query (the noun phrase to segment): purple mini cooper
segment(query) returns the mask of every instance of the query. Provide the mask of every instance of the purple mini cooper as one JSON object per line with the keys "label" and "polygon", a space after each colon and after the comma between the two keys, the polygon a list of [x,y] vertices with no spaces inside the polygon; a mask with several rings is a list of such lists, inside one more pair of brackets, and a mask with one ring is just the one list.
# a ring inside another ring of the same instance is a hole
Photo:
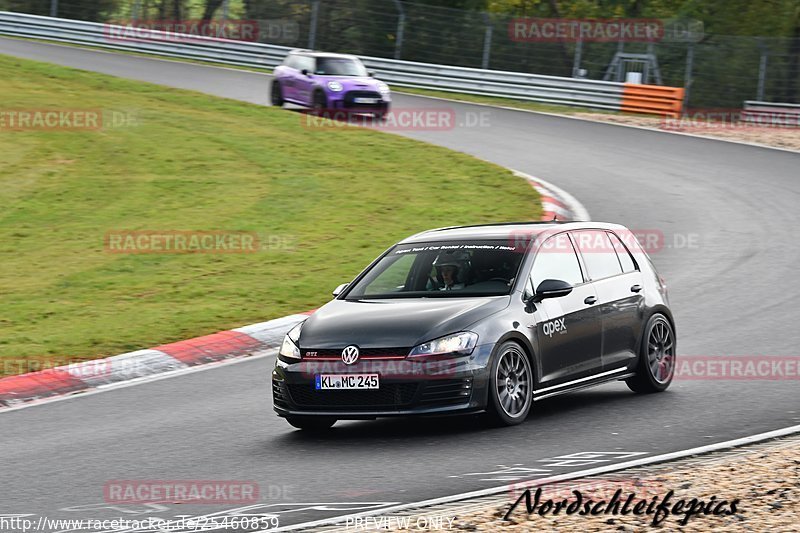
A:
{"label": "purple mini cooper", "polygon": [[391,100],[390,89],[384,82],[374,79],[357,57],[350,55],[315,52],[304,50],[293,50],[287,56],[281,65],[275,69],[271,92],[271,102],[273,106],[282,106],[285,102],[313,108],[316,112],[331,111],[339,111],[370,114],[382,119],[389,111]]}

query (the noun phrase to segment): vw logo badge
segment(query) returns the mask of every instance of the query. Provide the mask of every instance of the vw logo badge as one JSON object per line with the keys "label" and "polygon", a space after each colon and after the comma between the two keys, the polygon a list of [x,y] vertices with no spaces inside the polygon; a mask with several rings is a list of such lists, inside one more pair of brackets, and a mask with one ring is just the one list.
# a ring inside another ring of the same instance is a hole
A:
{"label": "vw logo badge", "polygon": [[351,365],[357,362],[359,357],[359,351],[358,347],[354,345],[350,345],[343,349],[341,356],[343,363],[347,365]]}

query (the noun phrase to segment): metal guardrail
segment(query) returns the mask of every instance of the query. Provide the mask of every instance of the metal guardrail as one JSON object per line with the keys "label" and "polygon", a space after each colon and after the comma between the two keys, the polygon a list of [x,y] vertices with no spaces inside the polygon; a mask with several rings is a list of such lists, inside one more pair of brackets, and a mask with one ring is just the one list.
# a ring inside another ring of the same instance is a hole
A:
{"label": "metal guardrail", "polygon": [[[508,98],[554,104],[620,111],[622,107],[626,85],[621,83],[439,65],[373,57],[360,56],[367,68],[374,70],[379,78],[394,86],[428,89],[439,91]],[[179,34],[136,28],[135,38],[125,37],[125,26],[121,26],[0,11],[0,34],[82,45],[96,48],[137,52],[155,55],[258,68],[272,68],[280,64],[291,48],[277,45],[219,39],[189,35],[182,39]]]}
{"label": "metal guardrail", "polygon": [[791,127],[800,128],[800,104],[782,103],[774,103],[758,101],[745,101],[741,116],[741,120],[745,122],[760,126],[771,127]]}

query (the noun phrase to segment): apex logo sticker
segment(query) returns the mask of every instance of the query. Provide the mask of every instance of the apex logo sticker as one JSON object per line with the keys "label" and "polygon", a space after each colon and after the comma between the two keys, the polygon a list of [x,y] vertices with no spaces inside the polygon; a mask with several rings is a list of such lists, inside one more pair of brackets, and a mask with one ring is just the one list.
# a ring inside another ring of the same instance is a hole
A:
{"label": "apex logo sticker", "polygon": [[552,337],[553,334],[557,332],[562,334],[567,332],[567,328],[565,324],[565,318],[563,317],[561,318],[546,322],[543,325],[543,333],[549,337]]}

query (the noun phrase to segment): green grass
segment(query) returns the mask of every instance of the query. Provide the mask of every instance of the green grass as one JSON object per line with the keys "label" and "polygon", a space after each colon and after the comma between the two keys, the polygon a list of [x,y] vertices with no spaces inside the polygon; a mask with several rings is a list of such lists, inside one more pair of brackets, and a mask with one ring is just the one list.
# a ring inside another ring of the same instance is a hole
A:
{"label": "green grass", "polygon": [[[205,334],[316,307],[327,301],[334,286],[349,280],[388,245],[414,232],[442,225],[538,218],[540,208],[533,188],[504,169],[452,151],[397,136],[356,128],[319,129],[304,127],[300,114],[39,63],[0,56],[2,109],[95,109],[127,111],[135,115],[138,125],[90,131],[16,131],[0,128],[0,357],[79,359],[95,358]],[[105,251],[104,235],[113,230],[188,230],[249,231],[290,244],[289,249],[270,249],[247,254],[122,254]],[[16,371],[6,363],[5,373]]]}

